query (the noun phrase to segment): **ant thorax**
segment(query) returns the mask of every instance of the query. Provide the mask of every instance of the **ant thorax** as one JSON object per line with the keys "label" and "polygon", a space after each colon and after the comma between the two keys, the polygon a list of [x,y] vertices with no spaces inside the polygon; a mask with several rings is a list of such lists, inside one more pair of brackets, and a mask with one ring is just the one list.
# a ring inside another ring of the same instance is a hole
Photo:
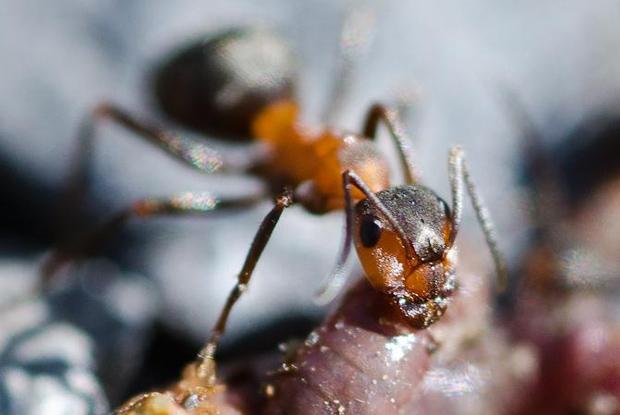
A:
{"label": "ant thorax", "polygon": [[[354,171],[360,176],[374,193],[389,187],[389,170],[388,163],[372,141],[355,134],[346,134],[332,129],[320,130],[308,129],[298,121],[298,107],[293,101],[281,101],[268,106],[256,118],[253,125],[253,133],[256,138],[269,146],[271,157],[262,170],[267,177],[299,187],[296,192],[298,202],[312,212],[321,213],[342,209],[344,205],[344,194],[342,188],[342,173],[347,170]],[[353,200],[361,200],[364,196],[359,190],[353,189]]]}

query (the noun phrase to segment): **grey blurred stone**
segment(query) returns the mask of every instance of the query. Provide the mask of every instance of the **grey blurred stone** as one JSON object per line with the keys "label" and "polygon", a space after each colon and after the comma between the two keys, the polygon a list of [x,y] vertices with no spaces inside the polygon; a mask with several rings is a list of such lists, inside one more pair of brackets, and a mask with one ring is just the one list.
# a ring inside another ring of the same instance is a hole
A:
{"label": "grey blurred stone", "polygon": [[[0,414],[54,414],[58,415],[73,414],[98,414],[107,411],[107,400],[96,376],[95,349],[93,342],[84,331],[68,323],[54,321],[48,307],[42,301],[34,301],[27,303],[23,303],[3,312],[0,321]],[[6,268],[2,274],[2,290],[6,289]]]}
{"label": "grey blurred stone", "polygon": [[[4,414],[47,414],[54,415],[77,414],[101,414],[107,410],[107,401],[100,385],[94,373],[94,364],[92,360],[93,346],[91,341],[81,330],[64,323],[53,323],[49,321],[18,333],[10,333],[13,337],[5,342],[0,360],[0,412]],[[22,308],[18,311],[21,319],[27,311]]]}
{"label": "grey blurred stone", "polygon": [[100,414],[106,410],[108,399],[115,401],[119,399],[140,363],[156,307],[156,297],[153,290],[143,278],[121,273],[110,262],[96,261],[73,271],[74,282],[61,286],[48,297],[16,301],[31,291],[37,269],[36,257],[19,260],[12,259],[0,261],[0,368],[0,414]]}

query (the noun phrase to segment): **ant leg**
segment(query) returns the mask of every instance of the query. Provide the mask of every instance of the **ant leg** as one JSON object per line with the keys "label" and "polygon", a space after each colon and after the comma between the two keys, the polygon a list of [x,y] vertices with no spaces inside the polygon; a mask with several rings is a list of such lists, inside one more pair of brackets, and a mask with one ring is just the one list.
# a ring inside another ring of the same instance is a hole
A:
{"label": "ant leg", "polygon": [[383,122],[387,128],[397,148],[406,183],[411,184],[417,182],[417,175],[410,154],[408,139],[398,113],[392,109],[380,104],[373,104],[367,113],[362,132],[364,136],[372,140],[375,140],[379,121]]}
{"label": "ant leg", "polygon": [[[326,304],[332,301],[336,297],[346,280],[345,269],[346,262],[350,253],[350,249],[352,241],[354,214],[354,208],[351,193],[351,186],[354,186],[364,193],[369,202],[383,215],[393,228],[399,235],[403,241],[407,241],[407,236],[401,226],[389,211],[368,186],[356,173],[350,170],[346,170],[342,175],[342,180],[345,203],[345,233],[342,246],[335,266],[323,288],[315,296],[315,301],[319,304]],[[413,254],[411,245],[407,243],[406,248],[409,255]]]}
{"label": "ant leg", "polygon": [[116,213],[97,228],[75,239],[71,244],[52,253],[44,262],[41,268],[41,290],[45,291],[61,266],[72,260],[92,255],[98,251],[103,243],[109,239],[116,230],[133,217],[142,218],[164,215],[176,215],[205,214],[217,209],[237,207],[248,207],[263,199],[264,195],[255,195],[233,199],[218,199],[205,192],[188,192],[165,198],[147,198],[136,201],[127,208]]}
{"label": "ant leg", "polygon": [[93,152],[96,125],[101,121],[108,120],[125,128],[158,147],[184,164],[203,172],[209,173],[231,169],[246,169],[260,163],[265,154],[257,150],[252,156],[252,160],[247,166],[235,167],[231,161],[225,161],[222,156],[208,146],[198,141],[189,139],[167,131],[150,123],[138,119],[116,105],[108,103],[100,103],[82,123],[78,132],[78,147],[73,159],[66,187],[58,208],[59,224],[64,224],[65,216],[62,212],[75,211],[71,207],[76,206],[83,195],[87,182],[87,172]]}
{"label": "ant leg", "polygon": [[83,121],[78,132],[78,146],[70,172],[67,194],[78,194],[85,186],[87,169],[93,153],[95,129],[96,124],[107,119],[128,129],[151,143],[156,145],[182,162],[199,170],[210,173],[222,167],[224,162],[219,154],[204,144],[188,139],[166,131],[149,123],[141,121],[132,116],[124,110],[113,104],[107,103],[100,103]]}
{"label": "ant leg", "polygon": [[252,243],[241,270],[237,278],[237,282],[230,293],[222,310],[213,328],[208,342],[198,354],[199,361],[197,371],[198,376],[207,380],[208,384],[213,384],[215,380],[215,362],[214,358],[221,338],[225,332],[228,319],[232,309],[242,294],[246,291],[253,272],[257,263],[273,232],[284,209],[292,205],[293,201],[292,195],[290,191],[286,190],[276,198],[275,205],[262,221]]}
{"label": "ant leg", "polygon": [[361,4],[357,4],[348,6],[343,20],[339,43],[337,65],[337,72],[334,78],[333,86],[327,100],[327,104],[322,117],[326,124],[332,124],[340,115],[342,111],[343,105],[352,86],[352,80],[353,70],[360,58],[363,57],[372,39],[375,20],[375,10],[368,4]]}
{"label": "ant leg", "polygon": [[505,290],[508,282],[506,261],[499,249],[495,235],[495,231],[488,210],[484,204],[470,176],[469,170],[465,161],[465,156],[461,146],[453,146],[450,152],[449,161],[449,176],[452,200],[452,229],[449,242],[450,246],[454,243],[462,218],[462,210],[463,188],[467,189],[474,210],[478,221],[484,234],[486,242],[492,256],[496,270],[497,278],[497,289],[501,291]]}
{"label": "ant leg", "polygon": [[88,157],[92,152],[94,127],[96,122],[107,119],[131,131],[155,145],[185,164],[198,170],[209,173],[224,167],[224,161],[218,153],[206,145],[197,141],[189,139],[167,131],[153,124],[138,119],[116,105],[108,103],[100,103],[94,110],[91,115],[82,126],[80,137],[80,152],[82,157]]}

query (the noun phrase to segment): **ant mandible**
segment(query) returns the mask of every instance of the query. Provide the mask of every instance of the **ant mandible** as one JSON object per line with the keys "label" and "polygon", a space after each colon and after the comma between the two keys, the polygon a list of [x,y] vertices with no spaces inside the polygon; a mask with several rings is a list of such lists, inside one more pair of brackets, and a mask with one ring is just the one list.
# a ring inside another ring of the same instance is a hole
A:
{"label": "ant mandible", "polygon": [[[269,152],[255,155],[251,164],[254,171],[275,187],[290,189],[277,196],[275,205],[260,225],[237,281],[216,323],[209,341],[200,354],[202,376],[213,376],[214,356],[232,308],[247,287],[254,269],[284,209],[296,202],[315,214],[344,209],[346,218],[345,238],[332,278],[323,292],[323,298],[331,299],[342,284],[344,266],[353,241],[370,285],[388,297],[413,328],[426,328],[442,316],[456,287],[454,242],[461,222],[463,192],[467,190],[491,252],[502,285],[505,272],[504,260],[499,253],[488,216],[469,176],[461,147],[451,149],[449,160],[452,209],[430,189],[418,183],[407,149],[403,129],[396,112],[382,105],[373,105],[368,112],[361,134],[344,134],[328,128],[316,135],[298,121],[299,108],[294,98],[293,71],[289,51],[279,39],[265,31],[244,29],[223,32],[208,41],[186,49],[164,66],[156,83],[161,107],[172,117],[204,132],[215,132],[224,137],[236,137],[246,134],[269,147]],[[172,134],[150,124],[140,121],[114,105],[102,104],[95,109],[93,118],[81,135],[83,156],[91,153],[93,121],[108,119],[125,127],[157,145],[186,164],[205,172],[228,169],[225,160],[205,144]],[[223,201],[201,193],[185,193],[171,198],[138,200],[80,243],[82,250],[131,217],[211,212],[219,207],[246,205],[256,200],[247,198]],[[406,185],[390,188],[388,163],[373,143],[380,122],[384,123],[397,147],[403,168]],[[48,262],[48,273],[67,258],[58,251]]]}

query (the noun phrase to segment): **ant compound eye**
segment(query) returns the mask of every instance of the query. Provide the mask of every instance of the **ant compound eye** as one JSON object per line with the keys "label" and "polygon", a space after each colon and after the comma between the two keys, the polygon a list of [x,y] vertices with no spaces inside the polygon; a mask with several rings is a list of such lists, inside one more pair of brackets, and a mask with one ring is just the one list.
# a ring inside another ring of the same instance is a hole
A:
{"label": "ant compound eye", "polygon": [[443,199],[439,198],[438,197],[438,201],[440,208],[441,209],[442,209],[445,214],[447,218],[450,218],[452,214],[451,213],[450,207],[448,205]]}
{"label": "ant compound eye", "polygon": [[364,215],[361,220],[360,231],[360,238],[362,243],[364,247],[369,248],[374,247],[378,242],[381,236],[381,224],[379,220],[375,217],[371,215]]}

